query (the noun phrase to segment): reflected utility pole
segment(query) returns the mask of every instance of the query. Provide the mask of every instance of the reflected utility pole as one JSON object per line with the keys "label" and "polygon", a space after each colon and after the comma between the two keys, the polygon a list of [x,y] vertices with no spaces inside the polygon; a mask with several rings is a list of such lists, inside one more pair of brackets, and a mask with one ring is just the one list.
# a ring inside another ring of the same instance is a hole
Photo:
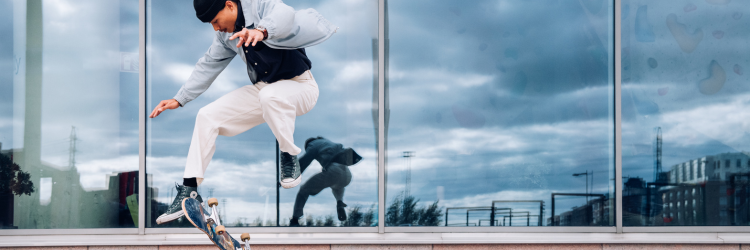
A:
{"label": "reflected utility pole", "polygon": [[[572,175],[575,177],[576,177],[584,175],[586,176],[586,192],[585,192],[588,196],[589,192],[589,187],[588,183],[589,177],[589,173],[587,169],[586,172],[582,173],[576,173]],[[586,198],[586,203],[588,206],[588,203],[589,199],[587,195]],[[593,175],[593,170],[591,174],[593,178]],[[593,179],[592,178],[592,183],[593,181]]]}
{"label": "reflected utility pole", "polygon": [[79,139],[77,139],[75,126],[72,126],[69,141],[70,139],[69,152],[69,167],[75,167],[76,141]]}
{"label": "reflected utility pole", "polygon": [[409,196],[410,194],[411,174],[411,158],[415,156],[414,151],[405,151],[402,153],[402,157],[405,158],[406,162],[405,181],[405,185],[404,198]]}

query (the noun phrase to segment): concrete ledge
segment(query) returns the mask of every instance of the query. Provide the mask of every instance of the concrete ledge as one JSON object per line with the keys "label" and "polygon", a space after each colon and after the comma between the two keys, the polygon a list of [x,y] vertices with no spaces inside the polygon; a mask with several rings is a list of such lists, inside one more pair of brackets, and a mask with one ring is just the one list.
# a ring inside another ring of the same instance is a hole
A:
{"label": "concrete ledge", "polygon": [[[536,250],[550,250],[554,249],[571,250],[741,250],[750,249],[750,245],[728,244],[472,244],[450,245],[412,244],[391,245],[387,244],[381,244],[379,245],[253,245],[251,249],[258,250],[300,250],[304,249],[321,250],[346,250],[350,249],[357,250]],[[97,247],[93,246],[63,247],[24,247],[0,248],[3,250],[175,250],[179,249],[184,250],[216,250],[215,246],[211,245],[201,246],[181,245],[179,246],[119,246]]]}
{"label": "concrete ledge", "polygon": [[[373,233],[300,233],[298,234],[252,234],[252,245],[259,245],[421,245],[445,245],[498,244],[548,244],[611,244],[615,246],[619,244],[733,244],[739,247],[739,244],[750,244],[750,234],[746,233],[626,233],[622,234],[610,233],[387,233],[383,234]],[[47,235],[25,236],[0,236],[0,247],[63,246],[213,246],[204,234],[150,234],[148,235]],[[587,249],[587,247],[578,246],[577,248]],[[110,248],[95,248],[103,250]],[[457,249],[455,248],[439,248],[443,249]]]}

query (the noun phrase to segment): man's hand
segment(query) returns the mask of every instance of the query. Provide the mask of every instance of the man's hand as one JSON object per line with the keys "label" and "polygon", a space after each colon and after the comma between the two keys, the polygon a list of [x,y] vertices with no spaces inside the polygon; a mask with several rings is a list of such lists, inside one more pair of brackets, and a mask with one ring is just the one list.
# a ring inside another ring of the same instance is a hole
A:
{"label": "man's hand", "polygon": [[239,40],[236,46],[237,47],[239,48],[244,43],[245,47],[249,46],[252,42],[252,46],[254,46],[259,42],[263,40],[264,36],[264,34],[260,31],[254,29],[250,30],[246,29],[248,28],[243,28],[242,30],[238,32],[231,36],[229,40],[233,40],[237,38],[239,38]]}
{"label": "man's hand", "polygon": [[179,107],[180,107],[180,105],[178,101],[174,99],[170,99],[168,100],[164,100],[159,103],[152,112],[150,116],[148,117],[153,118],[154,118],[164,111],[168,109],[175,109]]}

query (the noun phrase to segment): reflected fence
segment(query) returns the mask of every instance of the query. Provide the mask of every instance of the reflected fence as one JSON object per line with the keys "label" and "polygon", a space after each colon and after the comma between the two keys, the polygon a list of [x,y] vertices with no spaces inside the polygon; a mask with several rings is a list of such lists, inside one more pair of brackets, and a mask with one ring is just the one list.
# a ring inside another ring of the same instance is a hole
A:
{"label": "reflected fence", "polygon": [[[531,226],[531,218],[537,218],[536,226],[542,226],[542,222],[544,217],[544,201],[540,200],[492,200],[492,206],[460,207],[447,207],[445,213],[445,226],[482,226],[482,222],[488,222],[487,226],[513,226],[513,218],[526,218],[526,226]],[[539,210],[538,214],[532,214],[531,211],[515,211],[510,207],[497,207],[496,204],[511,204],[514,203],[539,203]],[[451,210],[465,210],[465,223],[457,223],[449,224],[449,216]],[[478,219],[476,223],[471,222],[471,212],[482,212],[490,211],[489,218]],[[524,224],[517,224],[518,227]]]}
{"label": "reflected fence", "polygon": [[[585,210],[582,216],[560,216],[560,218],[555,218],[555,200],[556,196],[568,196],[591,197],[599,197],[599,209],[600,217],[599,224],[604,226],[604,211],[605,203],[607,199],[605,195],[599,194],[573,193],[551,193],[551,225],[556,226],[570,226],[580,224],[584,225],[590,223],[594,221],[593,214],[593,208],[587,201],[587,205],[583,207]],[[583,218],[582,222],[577,223],[572,220],[575,218]],[[576,209],[570,212],[577,213]]]}

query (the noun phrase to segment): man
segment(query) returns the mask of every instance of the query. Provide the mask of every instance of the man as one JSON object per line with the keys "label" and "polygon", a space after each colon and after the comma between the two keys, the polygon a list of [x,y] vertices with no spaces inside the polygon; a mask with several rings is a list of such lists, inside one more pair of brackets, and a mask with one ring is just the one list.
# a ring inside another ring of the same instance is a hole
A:
{"label": "man", "polygon": [[345,210],[346,205],[343,201],[345,188],[351,181],[352,176],[348,167],[357,163],[363,158],[350,148],[343,148],[342,144],[335,143],[322,137],[316,137],[307,139],[304,146],[306,152],[300,159],[301,170],[303,171],[310,165],[313,160],[317,160],[321,164],[323,171],[315,175],[302,185],[298,193],[295,201],[293,215],[290,221],[290,226],[299,226],[299,219],[302,217],[305,204],[310,195],[316,195],[326,188],[330,188],[337,202],[336,207],[339,221],[343,221],[347,218]]}
{"label": "man", "polygon": [[281,170],[280,183],[285,188],[291,188],[299,184],[301,172],[297,156],[302,150],[294,145],[293,134],[296,117],[309,112],[315,105],[319,94],[317,85],[310,71],[311,63],[303,48],[318,44],[329,38],[338,29],[312,9],[296,11],[279,0],[194,0],[196,15],[202,22],[211,24],[216,33],[213,42],[203,57],[199,59],[190,77],[173,99],[161,101],[151,113],[150,118],[155,118],[167,109],[175,109],[183,106],[203,93],[237,54],[246,62],[248,75],[252,84],[233,91],[200,109],[197,115],[184,175],[183,185],[177,185],[178,193],[167,212],[157,218],[157,223],[162,224],[182,217],[181,201],[188,196],[203,201],[197,191],[197,187],[203,180],[205,171],[215,151],[215,140],[218,135],[234,136],[262,123],[267,123],[278,141],[281,153]]}

